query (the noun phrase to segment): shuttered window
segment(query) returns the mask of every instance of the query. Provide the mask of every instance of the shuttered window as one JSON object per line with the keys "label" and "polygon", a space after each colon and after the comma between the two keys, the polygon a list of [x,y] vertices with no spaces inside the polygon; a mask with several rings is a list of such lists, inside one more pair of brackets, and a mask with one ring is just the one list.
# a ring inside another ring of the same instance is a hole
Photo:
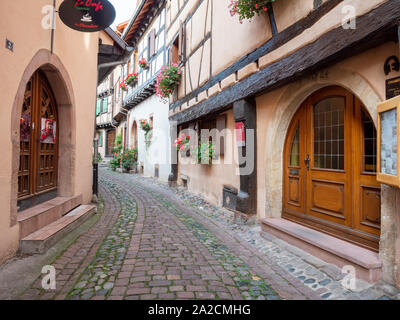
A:
{"label": "shuttered window", "polygon": [[101,112],[101,107],[102,101],[103,100],[99,99],[97,101],[96,111],[96,115],[99,115]]}
{"label": "shuttered window", "polygon": [[155,29],[152,29],[150,32],[148,39],[148,51],[149,55],[148,56],[149,60],[155,55],[156,51],[156,33]]}
{"label": "shuttered window", "polygon": [[103,147],[103,133],[101,130],[99,133],[99,147]]}

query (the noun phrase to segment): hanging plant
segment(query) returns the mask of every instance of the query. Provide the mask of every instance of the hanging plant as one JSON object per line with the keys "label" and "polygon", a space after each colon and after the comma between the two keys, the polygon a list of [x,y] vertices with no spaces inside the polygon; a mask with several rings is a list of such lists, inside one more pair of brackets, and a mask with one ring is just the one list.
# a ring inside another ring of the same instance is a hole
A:
{"label": "hanging plant", "polygon": [[155,84],[156,90],[156,95],[160,96],[163,100],[167,100],[172,93],[176,86],[180,84],[181,80],[181,70],[177,64],[171,64],[170,66],[162,66],[161,71],[157,77],[156,86]]}
{"label": "hanging plant", "polygon": [[185,135],[183,132],[175,141],[174,145],[178,151],[182,151],[186,149],[187,149],[188,146],[190,141],[190,137]]}
{"label": "hanging plant", "polygon": [[148,69],[149,67],[149,66],[146,59],[145,58],[141,58],[143,59],[140,59],[138,63],[141,68],[144,69]]}
{"label": "hanging plant", "polygon": [[145,119],[140,119],[139,121],[141,129],[146,132],[148,132],[152,130],[153,128],[151,124]]}
{"label": "hanging plant", "polygon": [[126,81],[124,81],[120,83],[120,88],[124,91],[128,91],[128,90],[127,86]]}
{"label": "hanging plant", "polygon": [[276,0],[231,0],[229,7],[231,16],[239,15],[240,24],[246,19],[252,19],[257,13],[258,17],[261,13],[269,11],[267,5],[273,2]]}
{"label": "hanging plant", "polygon": [[125,80],[126,84],[131,86],[132,88],[135,85],[138,79],[138,74],[134,73],[130,73],[132,74],[128,74],[127,78]]}
{"label": "hanging plant", "polygon": [[139,121],[141,129],[146,133],[144,133],[145,139],[145,143],[147,148],[150,146],[152,137],[152,131],[153,127],[148,121],[144,119],[140,119]]}

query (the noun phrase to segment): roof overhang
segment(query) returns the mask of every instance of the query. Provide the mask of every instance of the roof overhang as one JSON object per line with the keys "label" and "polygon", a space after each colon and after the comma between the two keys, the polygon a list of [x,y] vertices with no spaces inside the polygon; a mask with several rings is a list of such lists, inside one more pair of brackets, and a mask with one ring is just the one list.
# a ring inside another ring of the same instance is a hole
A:
{"label": "roof overhang", "polygon": [[[109,45],[100,43],[99,45],[98,58],[98,66],[102,65],[106,63],[111,63],[124,60],[127,56],[131,54],[131,51],[128,50],[128,46],[125,41],[120,38],[111,28],[108,28],[103,31],[113,40],[113,45]],[[100,84],[112,71],[115,67],[115,66],[110,66],[99,68],[98,73],[98,84]]]}
{"label": "roof overhang", "polygon": [[133,46],[135,46],[153,20],[164,5],[167,0],[142,0],[138,7],[136,11],[129,22],[122,35],[122,39],[127,43]]}

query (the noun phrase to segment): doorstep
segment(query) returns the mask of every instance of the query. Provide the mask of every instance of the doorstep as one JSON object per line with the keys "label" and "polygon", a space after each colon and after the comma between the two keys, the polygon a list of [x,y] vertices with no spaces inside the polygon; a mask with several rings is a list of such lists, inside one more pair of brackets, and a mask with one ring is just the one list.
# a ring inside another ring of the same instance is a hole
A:
{"label": "doorstep", "polygon": [[266,219],[261,219],[261,223],[262,231],[273,235],[327,262],[342,268],[347,265],[351,265],[355,267],[357,278],[367,281],[371,283],[376,282],[381,278],[382,270],[382,264],[377,253],[342,240],[321,232],[287,220],[279,218],[270,218]]}
{"label": "doorstep", "polygon": [[80,205],[62,217],[20,240],[20,252],[26,254],[42,254],[59,241],[95,214],[97,213],[97,207],[93,205]]}

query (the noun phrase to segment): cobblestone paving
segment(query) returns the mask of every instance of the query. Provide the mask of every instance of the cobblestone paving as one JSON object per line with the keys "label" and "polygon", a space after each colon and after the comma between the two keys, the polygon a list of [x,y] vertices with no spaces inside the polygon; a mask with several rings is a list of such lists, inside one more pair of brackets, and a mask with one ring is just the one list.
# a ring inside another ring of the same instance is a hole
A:
{"label": "cobblestone paving", "polygon": [[342,275],[339,270],[272,237],[262,237],[258,226],[245,224],[237,220],[231,212],[222,208],[217,208],[181,188],[171,188],[154,180],[136,175],[120,174],[101,167],[100,171],[101,187],[100,219],[89,231],[81,236],[54,262],[57,272],[57,289],[48,291],[41,289],[41,276],[21,295],[20,299],[77,299],[108,300],[131,299],[261,299],[389,299],[398,294],[393,288],[382,283],[372,287],[366,287],[360,292],[352,292],[343,288],[340,283]]}
{"label": "cobblestone paving", "polygon": [[[253,224],[247,224],[237,217],[230,211],[223,208],[215,207],[200,197],[190,193],[184,187],[172,188],[151,178],[146,178],[159,188],[164,190],[165,193],[174,192],[179,198],[183,202],[201,215],[206,216],[215,221],[217,225],[233,232],[240,241],[246,241],[264,255],[269,261],[273,261],[282,268],[294,276],[306,286],[320,296],[323,300],[386,300],[391,299],[400,300],[400,292],[394,287],[382,281],[372,285],[364,281],[357,280],[355,289],[351,290],[345,288],[342,283],[345,276],[340,269],[333,265],[327,263],[273,236],[261,232],[261,226]],[[152,185],[148,182],[147,187]]]}

